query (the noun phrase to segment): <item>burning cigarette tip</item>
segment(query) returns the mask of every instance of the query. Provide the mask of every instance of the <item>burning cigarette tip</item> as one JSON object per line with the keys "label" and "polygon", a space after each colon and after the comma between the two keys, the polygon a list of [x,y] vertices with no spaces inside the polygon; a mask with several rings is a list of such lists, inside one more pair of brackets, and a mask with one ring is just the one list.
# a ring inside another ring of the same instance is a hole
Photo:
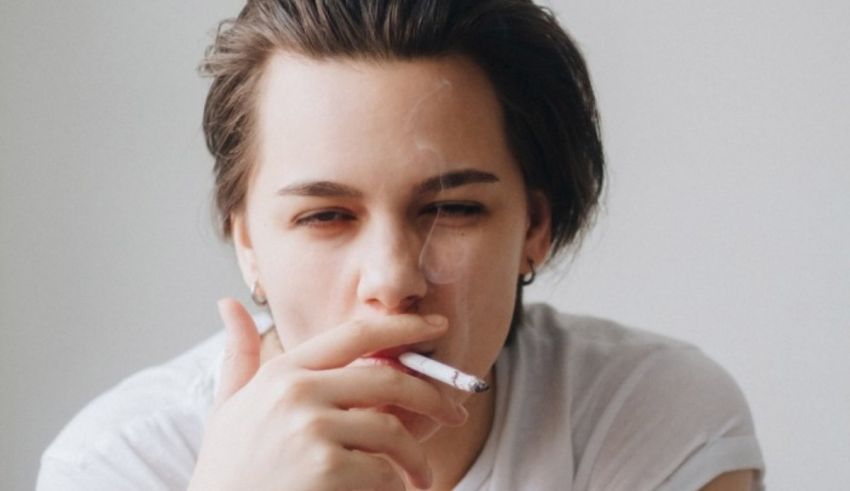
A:
{"label": "burning cigarette tip", "polygon": [[481,380],[477,380],[477,381],[473,383],[471,387],[472,391],[472,392],[479,393],[489,390],[490,386],[485,381]]}

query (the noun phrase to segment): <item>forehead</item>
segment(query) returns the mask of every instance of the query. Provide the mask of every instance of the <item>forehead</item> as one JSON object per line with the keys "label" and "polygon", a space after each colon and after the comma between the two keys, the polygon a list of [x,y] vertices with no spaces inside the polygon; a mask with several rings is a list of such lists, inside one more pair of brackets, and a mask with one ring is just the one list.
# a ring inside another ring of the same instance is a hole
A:
{"label": "forehead", "polygon": [[389,170],[403,163],[437,161],[444,165],[463,167],[489,162],[494,165],[511,161],[504,137],[501,110],[495,92],[483,71],[473,62],[458,56],[408,61],[367,61],[344,59],[317,60],[280,52],[270,59],[265,69],[258,99],[258,155],[261,166],[270,166],[296,172],[308,165],[312,171],[322,170],[350,172],[372,166]]}

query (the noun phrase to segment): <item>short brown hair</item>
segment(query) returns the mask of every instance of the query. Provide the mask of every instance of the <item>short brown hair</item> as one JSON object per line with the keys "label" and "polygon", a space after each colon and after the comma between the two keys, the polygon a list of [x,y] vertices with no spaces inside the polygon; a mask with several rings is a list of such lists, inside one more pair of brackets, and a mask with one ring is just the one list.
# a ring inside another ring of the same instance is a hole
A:
{"label": "short brown hair", "polygon": [[[528,0],[249,0],[237,18],[222,22],[201,66],[201,72],[213,79],[204,110],[203,125],[208,148],[215,159],[215,200],[223,237],[231,237],[231,217],[243,208],[252,166],[258,85],[266,62],[275,52],[288,51],[317,59],[340,58],[386,61],[457,55],[467,56],[485,71],[498,96],[503,111],[508,144],[521,169],[527,189],[542,191],[551,205],[552,256],[574,241],[590,222],[603,187],[604,159],[594,95],[585,63],[577,47],[548,10]],[[520,322],[522,285],[518,283],[514,324]]]}

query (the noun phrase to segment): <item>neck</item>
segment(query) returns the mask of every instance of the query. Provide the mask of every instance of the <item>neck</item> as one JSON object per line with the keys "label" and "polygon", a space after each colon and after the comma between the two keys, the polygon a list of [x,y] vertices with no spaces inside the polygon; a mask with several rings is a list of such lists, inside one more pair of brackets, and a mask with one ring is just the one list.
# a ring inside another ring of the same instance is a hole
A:
{"label": "neck", "polygon": [[452,490],[464,476],[475,461],[485,444],[493,423],[495,404],[495,381],[492,373],[486,378],[491,387],[488,391],[470,396],[464,405],[469,413],[469,417],[465,425],[457,428],[441,427],[436,434],[424,443],[425,450],[433,470],[434,480],[431,490]]}

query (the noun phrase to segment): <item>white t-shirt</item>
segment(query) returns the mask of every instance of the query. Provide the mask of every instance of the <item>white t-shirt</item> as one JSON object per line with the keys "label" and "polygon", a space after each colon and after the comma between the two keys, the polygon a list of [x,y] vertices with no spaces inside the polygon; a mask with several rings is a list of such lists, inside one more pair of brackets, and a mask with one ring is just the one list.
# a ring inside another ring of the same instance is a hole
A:
{"label": "white t-shirt", "polygon": [[[544,304],[526,308],[527,325],[519,330],[513,344],[502,351],[495,368],[496,409],[493,428],[479,456],[455,491],[562,490],[570,491],[625,490],[696,490],[721,473],[743,469],[757,469],[757,490],[763,490],[764,465],[747,403],[732,377],[693,346],[669,338],[594,318],[560,314]],[[213,401],[223,348],[223,337],[220,333],[168,363],[135,374],[89,404],[64,429],[43,454],[37,486],[39,490],[185,490],[191,476],[202,437],[204,419]],[[262,332],[272,325],[268,316],[256,317]]]}

